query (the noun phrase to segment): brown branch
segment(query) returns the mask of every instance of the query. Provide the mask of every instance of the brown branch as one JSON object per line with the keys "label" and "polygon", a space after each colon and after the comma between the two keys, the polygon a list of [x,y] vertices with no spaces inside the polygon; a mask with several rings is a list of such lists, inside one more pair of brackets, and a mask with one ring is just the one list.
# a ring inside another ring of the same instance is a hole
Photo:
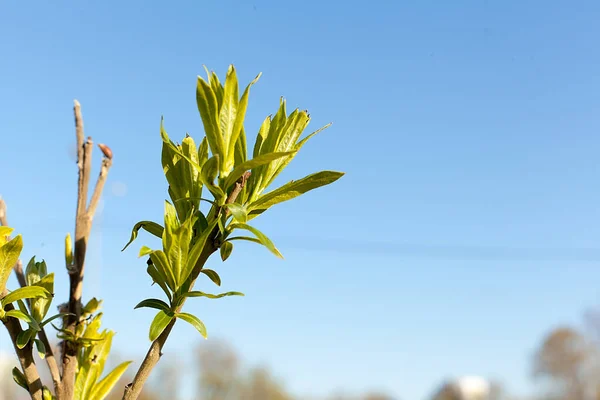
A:
{"label": "brown branch", "polygon": [[[68,312],[72,314],[67,318],[66,329],[74,332],[81,316],[83,283],[86,251],[95,211],[101,195],[111,163],[111,158],[105,157],[102,162],[101,170],[89,207],[87,207],[87,199],[92,162],[93,141],[90,136],[84,141],[84,127],[80,103],[75,99],[74,112],[78,152],[78,198],[77,202],[73,267],[69,272],[69,290]],[[80,347],[74,342],[66,340],[63,342],[62,361],[62,389],[59,398],[69,400],[73,398],[77,365],[77,355]]]}
{"label": "brown branch", "polygon": [[[141,392],[146,381],[149,377],[153,369],[159,361],[162,354],[162,350],[177,319],[173,319],[162,332],[157,339],[153,341],[141,365],[132,382],[126,386],[122,400],[133,400],[137,399]],[[218,248],[215,241],[219,233],[219,228],[217,226],[211,233],[191,275],[190,291],[193,288],[194,284],[207,260]],[[234,203],[243,189],[251,172],[246,172],[236,183],[234,188],[228,196],[226,203]],[[222,209],[227,215],[230,211],[227,208],[219,207],[215,215],[217,219]],[[180,312],[183,307],[185,300],[175,311]]]}
{"label": "brown branch", "polygon": [[[26,346],[21,349],[18,348],[17,343],[17,339],[22,330],[21,326],[17,318],[7,317],[2,321],[8,331],[10,337],[21,366],[28,385],[30,395],[33,400],[42,400],[42,395],[43,387],[33,356],[33,351],[32,340]],[[15,310],[11,303],[5,306],[5,311]],[[1,299],[6,293],[6,292],[0,296]]]}
{"label": "brown branch", "polygon": [[[60,382],[61,380],[60,373],[57,362],[44,329],[43,326],[38,334],[38,336],[44,345],[46,350],[45,357],[54,385],[55,393],[57,393],[60,388]],[[23,269],[21,260],[18,260],[13,269],[21,288],[27,286],[26,278]],[[6,207],[5,202],[0,198],[0,224],[3,226],[8,226]]]}

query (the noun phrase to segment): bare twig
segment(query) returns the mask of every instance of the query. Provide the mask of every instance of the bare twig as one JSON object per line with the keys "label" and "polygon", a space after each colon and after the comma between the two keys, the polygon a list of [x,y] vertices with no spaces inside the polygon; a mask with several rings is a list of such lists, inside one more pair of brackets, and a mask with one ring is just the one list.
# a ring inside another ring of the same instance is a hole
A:
{"label": "bare twig", "polygon": [[[8,331],[14,346],[14,348],[20,363],[28,385],[30,395],[33,400],[42,400],[42,395],[43,387],[33,356],[32,340],[26,346],[21,349],[17,346],[17,339],[22,330],[20,324],[16,318],[9,317],[4,319],[3,322]],[[11,303],[5,306],[5,311],[15,310]],[[0,296],[2,297],[6,292]]]}
{"label": "bare twig", "polygon": [[[102,162],[101,172],[95,187],[90,204],[87,207],[87,197],[91,170],[93,143],[91,137],[85,139],[83,119],[79,102],[75,99],[74,106],[74,111],[78,152],[77,164],[78,168],[78,195],[76,213],[75,240],[73,268],[69,271],[70,287],[68,307],[68,312],[72,314],[67,318],[67,324],[65,328],[73,332],[80,319],[82,305],[81,300],[82,296],[85,260],[88,239],[91,231],[94,214],[101,195],[108,172],[112,163],[111,158],[105,157]],[[77,354],[79,349],[76,343],[65,340],[63,344],[62,361],[63,366],[61,399],[69,400],[73,398],[76,372],[77,368]]]}
{"label": "bare twig", "polygon": [[[141,365],[132,382],[126,386],[122,400],[133,400],[137,399],[141,392],[146,381],[162,355],[162,350],[177,319],[173,319],[162,332],[157,339],[153,341]],[[218,227],[214,228],[206,242],[206,244],[195,266],[191,276],[190,291],[193,286],[207,260],[218,248],[214,241],[219,233]],[[246,172],[236,183],[234,188],[229,195],[227,199],[227,203],[234,203],[243,189],[251,172]],[[217,218],[221,210],[229,214],[229,208],[222,207],[216,210]],[[180,312],[183,307],[183,303],[177,308],[176,312]]]}
{"label": "bare twig", "polygon": [[[55,393],[57,393],[60,388],[60,382],[61,380],[60,373],[57,362],[44,329],[42,326],[41,331],[37,334],[44,345],[46,350],[45,357],[53,382]],[[21,260],[18,260],[13,269],[21,288],[27,286],[26,278],[23,269]],[[8,226],[6,206],[5,202],[0,198],[0,224],[3,226]]]}

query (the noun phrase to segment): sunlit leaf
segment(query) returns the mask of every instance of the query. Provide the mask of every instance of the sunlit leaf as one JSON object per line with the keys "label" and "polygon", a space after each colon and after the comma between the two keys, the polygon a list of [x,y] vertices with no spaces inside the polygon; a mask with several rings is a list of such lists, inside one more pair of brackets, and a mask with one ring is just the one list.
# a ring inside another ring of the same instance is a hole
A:
{"label": "sunlit leaf", "polygon": [[344,173],[331,171],[322,171],[308,176],[299,180],[289,182],[281,187],[261,196],[255,201],[251,203],[248,207],[249,210],[265,210],[276,204],[292,199],[314,189],[333,183],[344,175]]}
{"label": "sunlit leaf", "polygon": [[189,323],[206,339],[207,339],[207,333],[206,328],[202,321],[197,317],[191,314],[187,313],[176,313],[175,316]]}
{"label": "sunlit leaf", "polygon": [[289,156],[295,153],[295,151],[287,152],[269,153],[258,156],[239,165],[229,174],[225,182],[225,188],[231,187],[245,172],[270,163],[271,162],[278,159]]}
{"label": "sunlit leaf", "polygon": [[245,206],[235,203],[228,203],[230,204],[226,204],[226,206],[229,210],[237,222],[246,223],[248,219],[248,213],[245,207]]}
{"label": "sunlit leaf", "polygon": [[203,230],[202,234],[198,237],[190,250],[188,254],[186,265],[183,271],[182,275],[187,279],[190,275],[196,266],[209,237],[211,233],[215,228],[218,222],[215,218],[207,228]]}
{"label": "sunlit leaf", "polygon": [[32,328],[21,331],[17,337],[17,341],[16,342],[17,346],[19,349],[23,349],[35,335],[35,331]]}
{"label": "sunlit leaf", "polygon": [[25,299],[29,299],[33,298],[42,297],[46,298],[51,297],[51,293],[43,287],[35,286],[26,286],[17,289],[9,293],[3,298],[0,301],[3,306],[14,302],[20,300]]}
{"label": "sunlit leaf", "polygon": [[219,155],[221,158],[221,162],[223,162],[225,154],[225,146],[222,134],[219,125],[219,113],[217,100],[214,92],[210,85],[200,77],[198,77],[196,95],[198,110],[199,110],[210,149],[213,155]]}
{"label": "sunlit leaf", "polygon": [[228,241],[224,241],[226,242],[223,242],[220,248],[220,255],[222,259],[222,261],[226,261],[228,259],[232,252],[233,248],[233,244]]}
{"label": "sunlit leaf", "polygon": [[95,384],[93,388],[91,393],[90,400],[104,400],[115,386],[118,382],[121,377],[125,372],[132,361],[128,361],[120,364],[116,367],[108,374],[101,380]]}
{"label": "sunlit leaf", "polygon": [[20,256],[23,246],[22,235],[17,235],[16,237],[0,246],[0,295],[6,287],[6,283],[14,265],[16,264]]}
{"label": "sunlit leaf", "polygon": [[165,312],[169,312],[170,308],[168,304],[163,301],[159,299],[155,299],[151,298],[152,299],[146,299],[137,304],[134,308],[135,309],[141,308],[144,307],[148,308],[152,308],[165,311]]}
{"label": "sunlit leaf", "polygon": [[38,339],[34,339],[34,343],[35,343],[38,354],[41,359],[45,359],[46,353],[46,348],[42,341]]}
{"label": "sunlit leaf", "polygon": [[[238,90],[239,90],[236,72],[234,66],[230,65],[228,69],[224,86],[223,98],[219,113],[219,122],[220,130],[225,146],[224,151],[222,154],[224,167],[220,170],[224,172],[228,170],[233,162],[233,152],[230,153],[229,147],[232,151],[234,146],[230,146],[229,143],[233,138],[232,137],[236,118],[238,111],[239,95]],[[234,145],[235,141],[231,144]]]}
{"label": "sunlit leaf", "polygon": [[209,277],[217,286],[220,286],[221,284],[221,280],[218,274],[214,270],[208,269],[202,269],[201,272],[202,273]]}
{"label": "sunlit leaf", "polygon": [[206,297],[212,299],[216,299],[229,296],[245,296],[243,293],[239,292],[235,292],[235,291],[223,293],[217,295],[206,293],[199,291],[192,291],[185,294],[186,297]]}
{"label": "sunlit leaf", "polygon": [[23,388],[28,392],[29,392],[27,381],[24,375],[18,367],[14,367],[12,370],[12,375],[13,379],[19,386]]}
{"label": "sunlit leaf", "polygon": [[7,317],[11,317],[19,319],[29,324],[32,320],[30,316],[19,310],[14,309],[6,312],[5,315]]}
{"label": "sunlit leaf", "polygon": [[247,230],[254,234],[261,244],[263,245],[279,258],[283,258],[282,254],[279,251],[274,245],[270,239],[259,230],[249,225],[241,223],[234,223],[229,226],[233,229],[240,229]]}
{"label": "sunlit leaf", "polygon": [[150,327],[149,336],[150,341],[156,340],[164,330],[174,317],[167,314],[165,311],[161,310],[157,314],[153,320]]}
{"label": "sunlit leaf", "polygon": [[131,237],[129,241],[122,250],[123,252],[137,237],[139,229],[143,229],[155,236],[159,238],[162,238],[163,231],[163,227],[155,222],[149,221],[140,221],[134,225],[132,232]]}

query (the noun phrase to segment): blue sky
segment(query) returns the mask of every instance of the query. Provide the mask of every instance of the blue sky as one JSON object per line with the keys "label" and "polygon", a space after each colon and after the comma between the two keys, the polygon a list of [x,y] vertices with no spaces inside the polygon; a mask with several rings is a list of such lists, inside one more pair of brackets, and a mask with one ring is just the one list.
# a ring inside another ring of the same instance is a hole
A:
{"label": "blue sky", "polygon": [[[332,121],[334,125],[303,148],[280,182],[323,169],[343,170],[347,175],[335,184],[278,207],[255,221],[286,256],[282,262],[263,249],[240,244],[226,265],[216,258],[209,263],[222,274],[224,289],[244,291],[247,297],[188,302],[185,309],[202,317],[212,337],[229,339],[249,363],[268,363],[296,393],[326,394],[340,388],[350,390],[384,389],[404,399],[423,399],[446,377],[472,373],[498,379],[514,393],[531,393],[530,357],[544,334],[559,323],[579,323],[583,311],[599,303],[600,262],[599,117],[600,98],[599,3],[590,1],[357,2],[185,1],[173,2],[129,1],[26,3],[6,0],[0,4],[0,103],[2,130],[0,193],[9,205],[9,221],[25,238],[24,257],[36,254],[61,276],[57,298],[67,294],[62,257],[63,237],[73,228],[76,188],[72,102],[76,97],[82,104],[87,134],[113,148],[114,162],[91,238],[84,297],[97,296],[105,300],[104,325],[119,332],[114,343],[119,352],[138,360],[148,347],[147,330],[153,313],[132,308],[139,300],[159,293],[149,286],[144,261],[136,258],[138,246],[156,244],[151,237],[142,236],[131,250],[120,252],[135,221],[160,218],[167,188],[161,173],[159,123],[162,114],[170,136],[178,140],[188,132],[199,140],[203,133],[195,102],[195,81],[204,63],[223,77],[230,62],[236,65],[241,82],[248,82],[260,71],[264,75],[252,91],[246,126],[251,143],[263,117],[276,111],[280,95],[287,97],[289,110],[298,107],[311,111],[313,129]],[[189,363],[189,349],[199,342],[194,328],[180,324],[167,344],[166,356]],[[2,330],[0,349],[10,350],[6,333]],[[208,279],[200,287],[213,290]]]}

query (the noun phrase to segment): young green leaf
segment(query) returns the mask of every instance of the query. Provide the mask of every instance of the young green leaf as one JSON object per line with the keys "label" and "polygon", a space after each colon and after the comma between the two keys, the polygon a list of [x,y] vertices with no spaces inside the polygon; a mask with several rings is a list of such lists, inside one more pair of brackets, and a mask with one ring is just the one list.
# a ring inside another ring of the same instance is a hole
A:
{"label": "young green leaf", "polygon": [[162,238],[163,231],[163,227],[155,222],[149,221],[140,221],[134,225],[132,232],[131,237],[129,241],[122,250],[123,252],[137,237],[139,229],[143,229],[155,236],[159,238]]}
{"label": "young green leaf", "polygon": [[153,264],[149,264],[147,268],[147,272],[153,280],[153,284],[155,283],[159,285],[159,286],[164,292],[167,296],[170,301],[171,299],[171,292],[170,292],[166,283],[166,279]]}
{"label": "young green leaf", "polygon": [[344,175],[344,173],[331,171],[322,171],[308,176],[299,180],[289,182],[281,187],[261,196],[255,201],[248,206],[248,210],[265,210],[276,204],[292,199],[314,189],[333,183]]}
{"label": "young green leaf", "polygon": [[150,298],[151,299],[146,299],[137,304],[134,308],[135,309],[136,309],[144,307],[148,308],[152,308],[165,311],[165,312],[169,312],[170,308],[168,304],[161,300],[160,299],[156,299]]}
{"label": "young green leaf", "polygon": [[199,291],[192,291],[185,294],[186,297],[206,297],[212,299],[216,299],[229,296],[245,296],[243,293],[239,292],[233,292],[235,291],[223,293],[217,295],[206,293]]}
{"label": "young green leaf", "polygon": [[42,297],[45,298],[51,297],[51,293],[43,287],[35,286],[26,286],[17,289],[9,293],[3,298],[0,301],[3,307],[18,300],[36,298]]}
{"label": "young green leaf", "polygon": [[234,170],[230,173],[226,179],[224,187],[227,189],[233,185],[246,171],[251,170],[270,163],[275,160],[292,155],[296,151],[291,151],[289,152],[269,153],[258,156],[241,164],[236,166]]}
{"label": "young green leaf", "polygon": [[29,392],[27,381],[24,375],[18,367],[14,367],[12,371],[12,375],[13,379],[16,383],[27,391]]}
{"label": "young green leaf", "polygon": [[230,225],[230,228],[235,229],[242,229],[247,230],[254,234],[259,241],[263,245],[279,258],[283,258],[282,255],[269,238],[257,229],[249,225],[241,223],[235,223]]}
{"label": "young green leaf", "polygon": [[217,286],[220,286],[221,284],[221,280],[218,274],[214,270],[208,269],[202,269],[201,272],[202,273],[209,277]]}
{"label": "young green leaf", "polygon": [[237,106],[235,120],[231,136],[228,143],[228,164],[225,166],[228,172],[233,166],[237,164],[235,158],[235,147],[240,145],[245,147],[245,136],[243,139],[241,144],[238,140],[242,135],[246,136],[243,132],[243,125],[247,108],[250,89],[259,79],[262,73],[259,73],[256,77],[246,88]]}
{"label": "young green leaf", "polygon": [[189,323],[196,328],[201,335],[206,339],[207,339],[207,333],[206,328],[202,321],[200,319],[193,315],[188,313],[176,313],[175,316]]}
{"label": "young green leaf", "polygon": [[222,261],[226,261],[228,259],[232,252],[233,248],[233,244],[228,241],[224,241],[226,242],[223,242],[220,248],[220,255],[222,259]]}
{"label": "young green leaf", "polygon": [[104,400],[115,386],[128,367],[131,363],[131,361],[127,361],[120,364],[116,367],[108,374],[101,380],[95,384],[93,388],[91,393],[90,400]]}
{"label": "young green leaf", "polygon": [[15,229],[7,226],[0,226],[0,246],[4,245],[9,239],[10,236],[14,230]]}
{"label": "young green leaf", "polygon": [[223,157],[224,168],[222,172],[227,172],[233,161],[233,152],[230,153],[229,148],[233,149],[233,146],[230,146],[230,141],[235,140],[232,136],[234,133],[234,126],[238,110],[239,101],[238,84],[236,72],[234,66],[230,65],[228,69],[225,82],[222,102],[219,113],[219,124],[225,147],[222,155]]}
{"label": "young green leaf", "polygon": [[187,257],[187,261],[184,269],[182,272],[182,277],[185,281],[190,275],[196,266],[204,248],[205,248],[208,238],[213,230],[214,230],[218,222],[218,219],[214,219],[207,228],[203,230],[199,237],[197,238],[189,252]]}
{"label": "young green leaf", "polygon": [[19,319],[27,323],[33,322],[30,316],[19,310],[14,309],[9,311],[5,312],[5,317],[11,317]]}
{"label": "young green leaf", "polygon": [[29,328],[20,332],[17,338],[16,344],[19,349],[23,349],[35,335],[35,333],[33,329]]}
{"label": "young green leaf", "polygon": [[156,250],[150,253],[150,258],[154,266],[164,280],[168,287],[173,291],[177,291],[177,285],[175,280],[175,276],[171,267],[168,259],[165,253],[161,250]]}
{"label": "young green leaf", "polygon": [[219,163],[219,156],[213,156],[207,160],[207,162],[203,165],[200,177],[202,182],[206,187],[213,195],[219,204],[224,200],[225,194],[221,188],[214,183],[219,171],[218,169]]}
{"label": "young green leaf", "polygon": [[[53,298],[37,298],[31,302],[31,313],[33,318],[37,321],[42,321],[46,315],[50,307]],[[50,273],[50,274],[43,276],[43,278],[33,284],[33,286],[38,286],[44,288],[47,292],[52,293],[54,292],[54,273]],[[46,272],[42,270],[41,272]]]}
{"label": "young green leaf", "polygon": [[42,341],[38,339],[34,339],[34,343],[35,343],[38,354],[41,359],[45,359],[46,353],[46,348]]}
{"label": "young green leaf", "polygon": [[[6,283],[14,265],[16,264],[20,256],[23,246],[22,235],[18,235],[11,240],[4,243],[0,247],[0,295],[6,287]],[[6,240],[4,235],[2,237],[3,241]]]}
{"label": "young green leaf", "polygon": [[157,339],[174,317],[167,314],[165,311],[161,310],[156,315],[151,324],[149,334],[149,338],[151,342]]}
{"label": "young green leaf", "polygon": [[50,317],[41,323],[40,326],[42,327],[49,323],[55,319],[66,316],[70,315],[74,316],[76,314],[68,313],[59,313],[55,315],[54,315],[51,317]]}
{"label": "young green leaf", "polygon": [[213,155],[219,155],[223,161],[224,160],[225,152],[225,146],[223,137],[218,123],[219,117],[219,112],[217,100],[214,92],[210,85],[200,77],[198,77],[196,95],[198,110],[199,110],[210,149]]}
{"label": "young green leaf", "polygon": [[248,219],[248,213],[245,207],[246,206],[241,205],[237,203],[229,203],[225,205],[229,210],[237,222],[246,223]]}

